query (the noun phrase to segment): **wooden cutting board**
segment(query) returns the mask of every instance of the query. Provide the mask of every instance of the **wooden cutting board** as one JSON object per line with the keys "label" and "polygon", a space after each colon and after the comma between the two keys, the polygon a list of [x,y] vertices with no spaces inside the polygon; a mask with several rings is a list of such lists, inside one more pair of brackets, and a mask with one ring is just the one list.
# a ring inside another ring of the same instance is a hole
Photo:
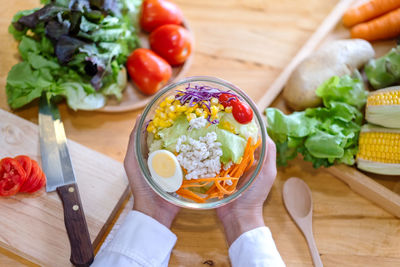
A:
{"label": "wooden cutting board", "polygon": [[[70,247],[64,224],[62,204],[56,192],[47,193],[43,189],[33,194],[18,194],[12,197],[0,197],[0,246],[42,266],[69,266]],[[121,163],[77,143],[69,140],[68,145],[70,153],[91,238],[93,245],[97,246],[106,228],[128,194],[128,183],[124,169]],[[38,126],[15,115],[0,109],[0,158],[26,154],[40,163],[40,156],[38,130]]]}

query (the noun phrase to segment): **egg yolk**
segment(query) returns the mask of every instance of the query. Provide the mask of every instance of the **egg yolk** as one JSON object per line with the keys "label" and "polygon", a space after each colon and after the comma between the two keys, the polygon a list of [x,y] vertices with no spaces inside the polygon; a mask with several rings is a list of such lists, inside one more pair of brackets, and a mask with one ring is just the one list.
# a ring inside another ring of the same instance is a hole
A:
{"label": "egg yolk", "polygon": [[175,162],[171,156],[165,153],[159,153],[153,156],[152,165],[154,171],[160,176],[164,178],[168,178],[173,176],[175,174],[176,168]]}

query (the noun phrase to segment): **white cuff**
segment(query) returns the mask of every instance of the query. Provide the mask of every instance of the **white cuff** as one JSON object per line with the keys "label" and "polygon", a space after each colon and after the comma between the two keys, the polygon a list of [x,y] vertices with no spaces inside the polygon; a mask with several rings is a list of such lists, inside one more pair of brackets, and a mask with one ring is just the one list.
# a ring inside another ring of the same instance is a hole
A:
{"label": "white cuff", "polygon": [[244,233],[235,240],[229,249],[229,256],[233,267],[250,266],[248,267],[261,266],[271,266],[276,267],[285,266],[285,265],[276,247],[269,228],[265,227],[259,227]]}
{"label": "white cuff", "polygon": [[161,266],[163,262],[168,261],[172,250],[176,242],[177,238],[168,228],[149,216],[137,211],[130,211],[122,224],[113,240],[110,243],[104,250],[105,253],[109,252],[121,254],[130,258],[140,265],[149,266]]}

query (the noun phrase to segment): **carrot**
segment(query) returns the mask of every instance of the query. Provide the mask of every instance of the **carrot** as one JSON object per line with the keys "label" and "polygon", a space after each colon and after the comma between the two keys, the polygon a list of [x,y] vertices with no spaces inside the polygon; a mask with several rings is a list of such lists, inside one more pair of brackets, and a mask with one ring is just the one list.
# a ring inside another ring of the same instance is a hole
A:
{"label": "carrot", "polygon": [[351,38],[359,38],[371,41],[396,37],[400,34],[400,8],[397,9],[382,16],[368,22],[359,24],[351,28]]}
{"label": "carrot", "polygon": [[219,189],[221,193],[229,195],[233,193],[235,189],[231,190],[228,190],[223,187],[219,182],[220,181],[216,181],[215,183],[217,188]]}
{"label": "carrot", "polygon": [[216,187],[215,183],[207,190],[206,194],[211,194],[215,191]]}
{"label": "carrot", "polygon": [[342,18],[343,24],[347,27],[351,27],[357,24],[373,19],[393,10],[400,7],[400,0],[372,0],[365,3],[355,7],[349,8],[345,13]]}
{"label": "carrot", "polygon": [[181,188],[177,190],[176,193],[181,196],[195,201],[199,203],[204,203],[205,201],[206,200],[202,198],[196,194],[191,191],[186,189]]}
{"label": "carrot", "polygon": [[192,187],[202,187],[207,185],[211,182],[204,182],[206,183],[198,184],[182,184],[181,188]]}
{"label": "carrot", "polygon": [[189,184],[203,182],[216,181],[220,181],[234,179],[238,179],[240,178],[232,177],[212,177],[208,178],[202,178],[198,179],[186,180],[182,183],[185,184]]}
{"label": "carrot", "polygon": [[214,193],[210,193],[205,199],[206,200],[213,198],[218,197],[218,192],[212,192]]}
{"label": "carrot", "polygon": [[[239,179],[248,168],[253,164],[254,160],[254,153],[256,149],[261,143],[261,139],[259,139],[255,145],[252,145],[252,138],[249,138],[245,147],[242,159],[240,163],[232,165],[228,170],[223,170],[215,177],[210,177],[197,179],[187,180],[183,181],[182,186],[176,193],[183,197],[193,200],[200,203],[204,203],[206,200],[217,197],[221,199],[226,195],[230,195],[236,191],[237,184]],[[203,198],[199,196],[195,193],[184,188],[191,187],[202,187],[207,185],[211,182],[213,182],[212,186],[208,189],[206,193],[207,197]],[[232,184],[230,185],[225,181],[232,180]],[[223,183],[221,186],[221,180]]]}

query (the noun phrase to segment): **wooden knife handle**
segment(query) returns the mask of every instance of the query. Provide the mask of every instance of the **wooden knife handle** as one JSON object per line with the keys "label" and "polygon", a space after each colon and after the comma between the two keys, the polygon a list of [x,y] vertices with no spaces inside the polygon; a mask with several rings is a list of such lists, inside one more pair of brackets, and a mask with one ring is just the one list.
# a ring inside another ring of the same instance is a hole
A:
{"label": "wooden knife handle", "polygon": [[70,262],[76,266],[88,266],[94,261],[94,255],[91,241],[80,198],[78,188],[76,184],[69,184],[57,188],[57,191],[63,203],[64,215],[64,220],[68,237],[70,241],[71,251]]}

